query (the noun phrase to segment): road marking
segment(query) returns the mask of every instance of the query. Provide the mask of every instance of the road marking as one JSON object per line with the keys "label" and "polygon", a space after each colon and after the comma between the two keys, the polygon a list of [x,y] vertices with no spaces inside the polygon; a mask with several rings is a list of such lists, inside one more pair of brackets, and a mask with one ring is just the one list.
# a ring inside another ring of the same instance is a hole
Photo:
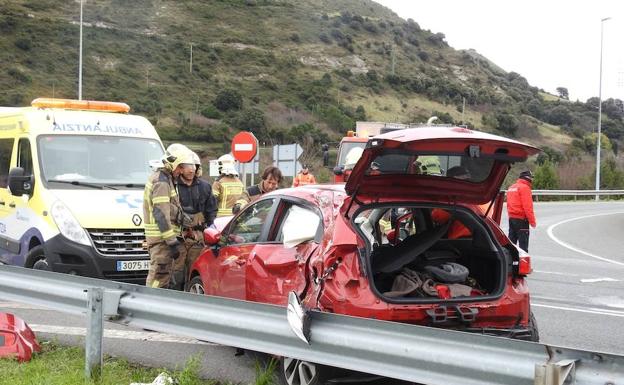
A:
{"label": "road marking", "polygon": [[[218,345],[218,344],[200,341],[192,338],[176,336],[158,332],[134,331],[130,331],[114,329],[104,329],[104,338],[123,339],[162,342],[171,342],[193,344]],[[32,330],[36,332],[55,334],[67,335],[86,336],[86,328],[76,327],[71,327],[51,325],[29,324]]]}
{"label": "road marking", "polygon": [[554,224],[549,227],[547,231],[548,235],[552,240],[560,245],[578,253],[606,262],[622,266],[624,266],[624,263],[595,255],[582,250],[575,247],[557,238],[553,233],[554,228],[562,224],[567,223],[573,221],[594,217],[600,216],[620,214],[624,214],[624,212],[614,212],[608,213],[596,214],[573,218],[562,221]]}
{"label": "road marking", "polygon": [[567,311],[571,311],[585,313],[603,315],[619,317],[624,317],[624,312],[613,311],[607,310],[597,309],[595,308],[583,309],[571,307],[558,306],[550,305],[535,303],[531,303],[531,306],[547,308],[562,310]]}
{"label": "road marking", "polygon": [[17,309],[38,310],[51,310],[53,309],[48,309],[41,307],[19,303],[11,302],[0,302],[0,308]]}
{"label": "road marking", "polygon": [[559,272],[553,272],[537,270],[533,270],[534,273],[538,273],[555,275],[570,276],[578,276],[575,274]]}
{"label": "road marking", "polygon": [[605,282],[619,282],[619,280],[607,277],[603,277],[605,278],[594,278],[580,279],[580,282],[585,283]]}

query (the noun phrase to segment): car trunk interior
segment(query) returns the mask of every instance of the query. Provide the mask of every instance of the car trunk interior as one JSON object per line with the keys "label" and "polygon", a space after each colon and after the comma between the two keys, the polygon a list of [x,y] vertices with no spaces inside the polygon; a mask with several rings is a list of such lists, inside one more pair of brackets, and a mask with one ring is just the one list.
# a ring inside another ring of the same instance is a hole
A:
{"label": "car trunk interior", "polygon": [[358,212],[353,221],[358,231],[367,244],[366,264],[372,284],[378,295],[388,302],[399,303],[434,303],[442,301],[460,302],[492,299],[501,295],[504,290],[507,260],[503,248],[499,245],[483,220],[470,210],[460,207],[423,205],[419,206],[383,206],[369,207]]}

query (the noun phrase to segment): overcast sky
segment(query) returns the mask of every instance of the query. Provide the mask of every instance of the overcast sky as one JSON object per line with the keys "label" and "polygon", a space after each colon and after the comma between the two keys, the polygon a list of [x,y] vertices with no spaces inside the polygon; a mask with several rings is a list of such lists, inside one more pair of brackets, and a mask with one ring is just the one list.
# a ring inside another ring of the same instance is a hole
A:
{"label": "overcast sky", "polygon": [[555,93],[558,86],[568,88],[571,100],[585,100],[599,94],[600,62],[600,39],[601,19],[608,17],[613,19],[604,22],[603,65],[602,94],[603,99],[611,97],[624,100],[624,0],[472,0],[375,0],[391,9],[404,19],[412,18],[424,29],[444,33],[450,46],[457,49],[473,48],[505,70],[517,72],[526,78],[531,85]]}

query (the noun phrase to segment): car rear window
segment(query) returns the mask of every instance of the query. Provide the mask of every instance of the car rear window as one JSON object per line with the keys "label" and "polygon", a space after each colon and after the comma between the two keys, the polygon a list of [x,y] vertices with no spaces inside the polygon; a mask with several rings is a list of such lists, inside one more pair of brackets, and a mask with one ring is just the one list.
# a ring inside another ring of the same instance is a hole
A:
{"label": "car rear window", "polygon": [[494,159],[490,158],[477,158],[466,155],[428,154],[420,154],[412,152],[392,152],[382,152],[371,161],[366,171],[366,175],[399,175],[403,174],[435,176],[459,179],[475,183],[483,182],[489,176],[494,164]]}

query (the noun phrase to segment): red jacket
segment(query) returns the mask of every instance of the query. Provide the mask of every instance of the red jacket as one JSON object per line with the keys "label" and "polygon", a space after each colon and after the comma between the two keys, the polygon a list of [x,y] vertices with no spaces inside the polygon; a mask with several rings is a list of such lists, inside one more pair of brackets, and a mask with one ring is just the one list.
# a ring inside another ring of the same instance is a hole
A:
{"label": "red jacket", "polygon": [[523,179],[518,179],[507,191],[507,209],[509,218],[523,219],[527,219],[532,228],[536,226],[536,221],[533,209],[533,202],[532,197],[531,182]]}

